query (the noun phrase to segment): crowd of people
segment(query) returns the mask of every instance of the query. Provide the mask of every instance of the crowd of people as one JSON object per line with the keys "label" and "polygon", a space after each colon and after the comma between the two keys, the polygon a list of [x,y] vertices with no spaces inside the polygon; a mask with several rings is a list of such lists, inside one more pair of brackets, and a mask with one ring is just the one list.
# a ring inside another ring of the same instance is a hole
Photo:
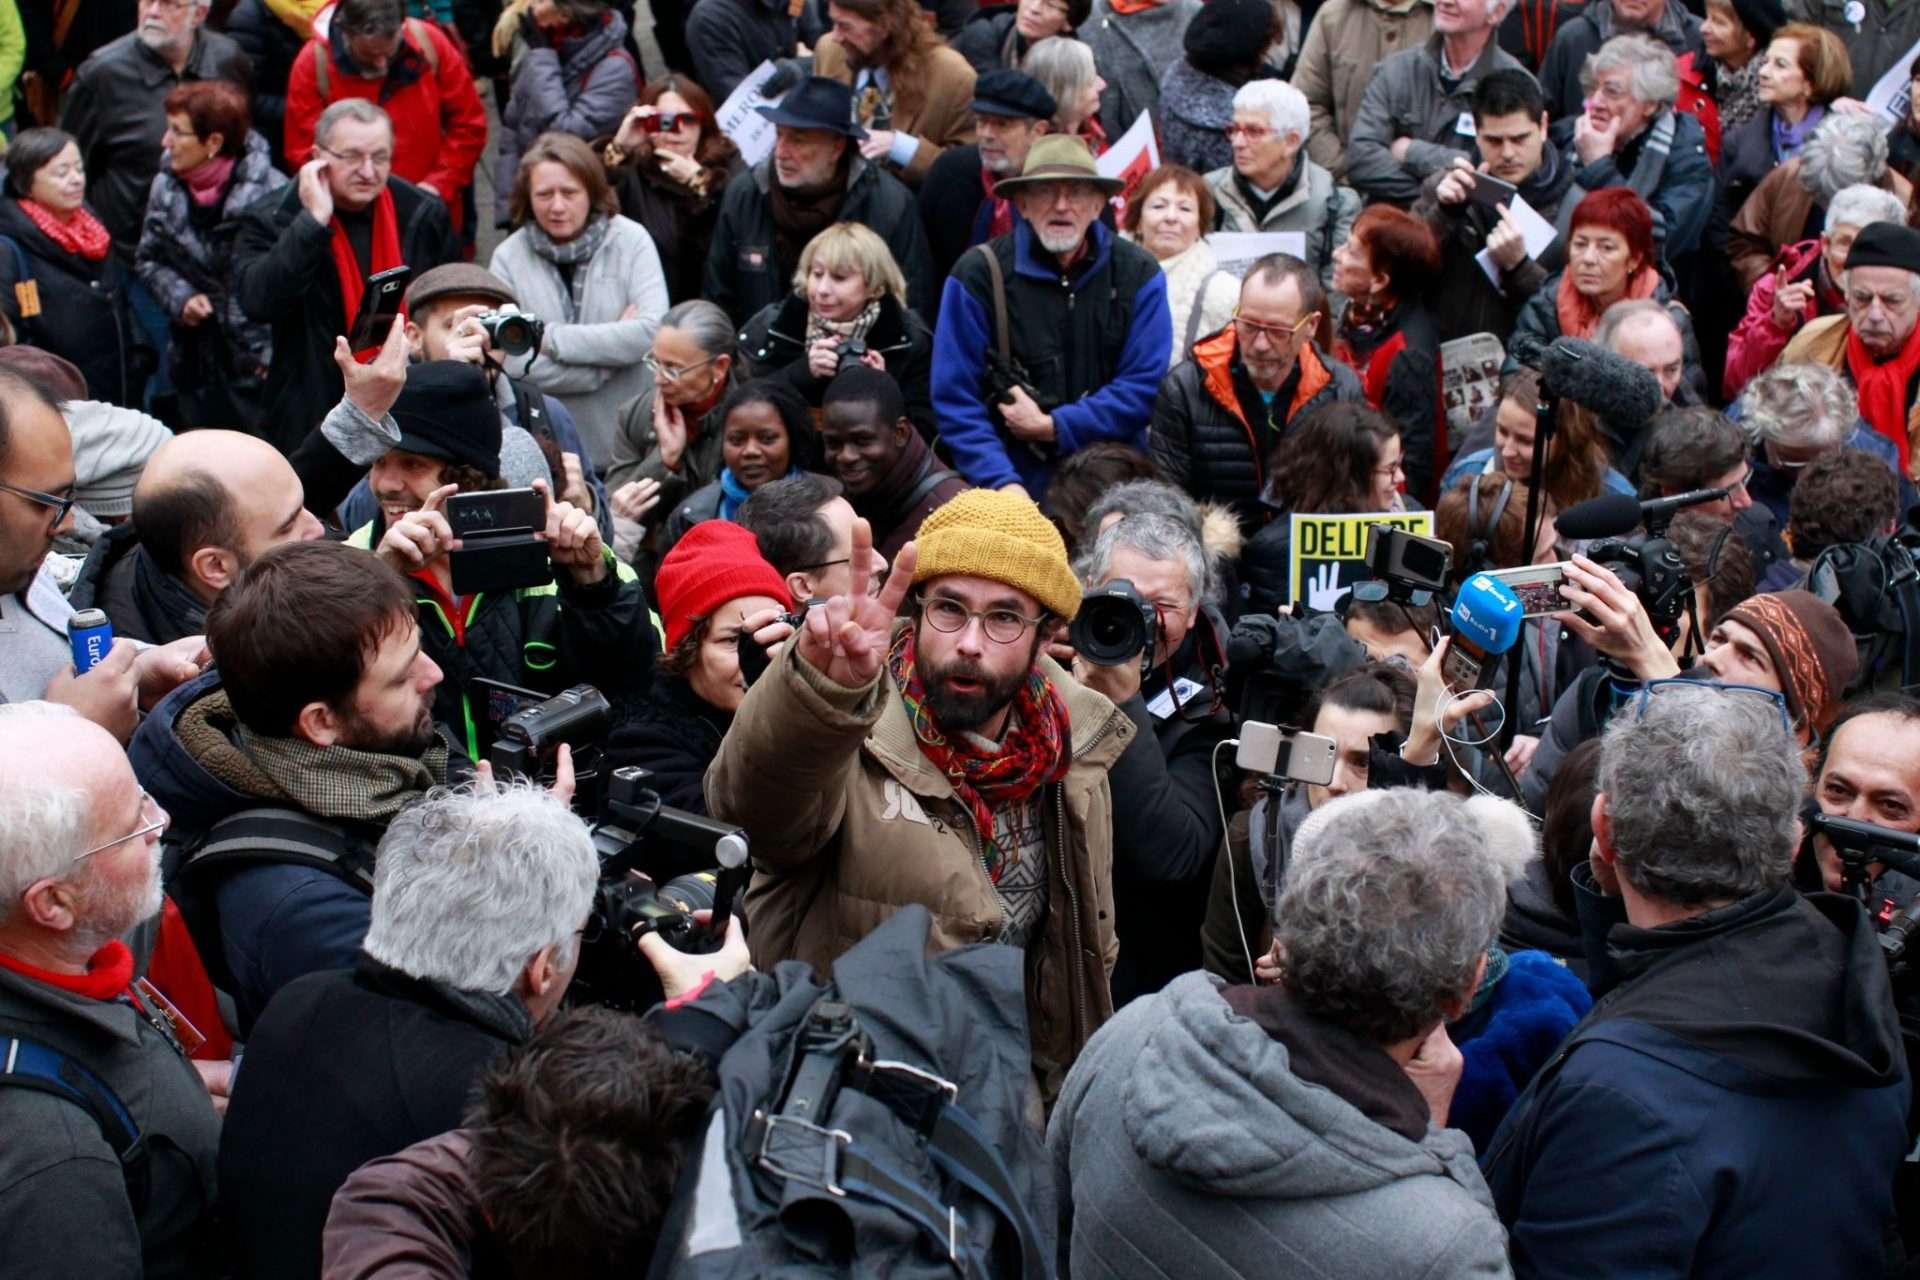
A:
{"label": "crowd of people", "polygon": [[1920,1005],[1904,950],[1920,897],[1920,6],[1869,0],[321,0],[0,0],[0,1181],[0,1275],[417,1277],[765,1273],[1121,1276],[1867,1276],[1920,1274],[1913,1069]]}

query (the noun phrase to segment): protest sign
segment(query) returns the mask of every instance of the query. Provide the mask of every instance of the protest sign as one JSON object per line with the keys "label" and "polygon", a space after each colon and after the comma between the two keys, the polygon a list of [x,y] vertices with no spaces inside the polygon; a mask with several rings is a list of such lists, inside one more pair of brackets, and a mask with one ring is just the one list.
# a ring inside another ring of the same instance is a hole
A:
{"label": "protest sign", "polygon": [[775,74],[775,62],[768,60],[763,62],[741,81],[716,113],[716,122],[721,132],[735,144],[748,168],[757,164],[771,154],[776,136],[775,126],[756,111],[754,107],[772,105],[772,100],[763,94],[762,88]]}

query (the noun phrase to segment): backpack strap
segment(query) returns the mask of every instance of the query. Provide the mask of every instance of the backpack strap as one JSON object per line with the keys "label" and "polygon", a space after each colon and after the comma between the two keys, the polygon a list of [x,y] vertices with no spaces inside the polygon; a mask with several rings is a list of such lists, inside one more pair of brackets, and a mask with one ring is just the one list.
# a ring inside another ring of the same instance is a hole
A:
{"label": "backpack strap", "polygon": [[150,1186],[148,1147],[133,1116],[119,1097],[100,1077],[73,1058],[53,1048],[31,1040],[0,1036],[0,1086],[26,1089],[58,1098],[79,1108],[91,1117],[121,1165],[133,1211],[137,1218],[146,1208]]}
{"label": "backpack strap", "polygon": [[936,461],[910,492],[902,505],[901,510],[910,513],[940,485],[950,478],[957,478],[957,473],[938,465]]}
{"label": "backpack strap", "polygon": [[324,44],[316,38],[312,43],[315,68],[316,88],[323,103],[330,99],[330,55]]}
{"label": "backpack strap", "polygon": [[1233,279],[1230,272],[1217,268],[1203,279],[1194,298],[1186,328],[1184,346],[1180,349],[1182,353],[1190,353],[1199,335],[1198,330],[1204,311],[1204,306],[1210,287],[1217,278]]}
{"label": "backpack strap", "polygon": [[1010,328],[1004,278],[1000,264],[990,242],[976,246],[986,262],[990,281],[994,311],[997,352],[1003,361],[1010,360]]}
{"label": "backpack strap", "polygon": [[403,24],[407,32],[426,63],[431,74],[437,77],[440,67],[439,52],[428,24],[419,19],[408,17]]}
{"label": "backpack strap", "polygon": [[197,847],[188,852],[181,870],[185,875],[216,868],[255,863],[291,863],[326,871],[372,894],[373,851],[338,825],[287,807],[263,807],[239,811],[213,824]]}

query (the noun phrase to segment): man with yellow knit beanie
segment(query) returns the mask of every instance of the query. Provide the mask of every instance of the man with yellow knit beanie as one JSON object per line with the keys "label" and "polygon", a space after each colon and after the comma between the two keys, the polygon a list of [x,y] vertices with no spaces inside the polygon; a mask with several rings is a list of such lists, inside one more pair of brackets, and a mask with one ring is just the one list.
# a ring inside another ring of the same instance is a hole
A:
{"label": "man with yellow knit beanie", "polygon": [[813,608],[797,638],[749,691],[705,780],[709,812],[748,829],[757,871],[746,905],[757,964],[798,957],[821,969],[903,906],[918,902],[932,912],[936,945],[953,947],[991,940],[1027,951],[1028,1003],[1036,1075],[1050,1098],[1075,1055],[1112,1011],[1109,980],[1116,954],[1112,899],[1113,823],[1108,771],[1137,730],[1107,698],[1078,684],[1042,650],[1050,627],[1077,612],[1082,594],[1058,532],[1029,499],[1014,493],[979,489],[963,492],[928,516],[876,598],[866,595],[869,527],[856,523],[850,593]]}

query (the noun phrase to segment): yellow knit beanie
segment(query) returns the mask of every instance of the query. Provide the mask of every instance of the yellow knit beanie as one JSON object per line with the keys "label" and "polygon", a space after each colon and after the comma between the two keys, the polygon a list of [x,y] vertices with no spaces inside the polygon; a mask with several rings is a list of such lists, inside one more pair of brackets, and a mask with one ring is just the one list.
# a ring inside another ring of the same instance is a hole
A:
{"label": "yellow knit beanie", "polygon": [[913,581],[917,585],[944,575],[970,575],[997,581],[1027,593],[1053,614],[1071,620],[1079,606],[1083,591],[1071,568],[1061,534],[1029,498],[997,490],[977,488],[963,491],[926,517],[915,539],[918,554]]}

